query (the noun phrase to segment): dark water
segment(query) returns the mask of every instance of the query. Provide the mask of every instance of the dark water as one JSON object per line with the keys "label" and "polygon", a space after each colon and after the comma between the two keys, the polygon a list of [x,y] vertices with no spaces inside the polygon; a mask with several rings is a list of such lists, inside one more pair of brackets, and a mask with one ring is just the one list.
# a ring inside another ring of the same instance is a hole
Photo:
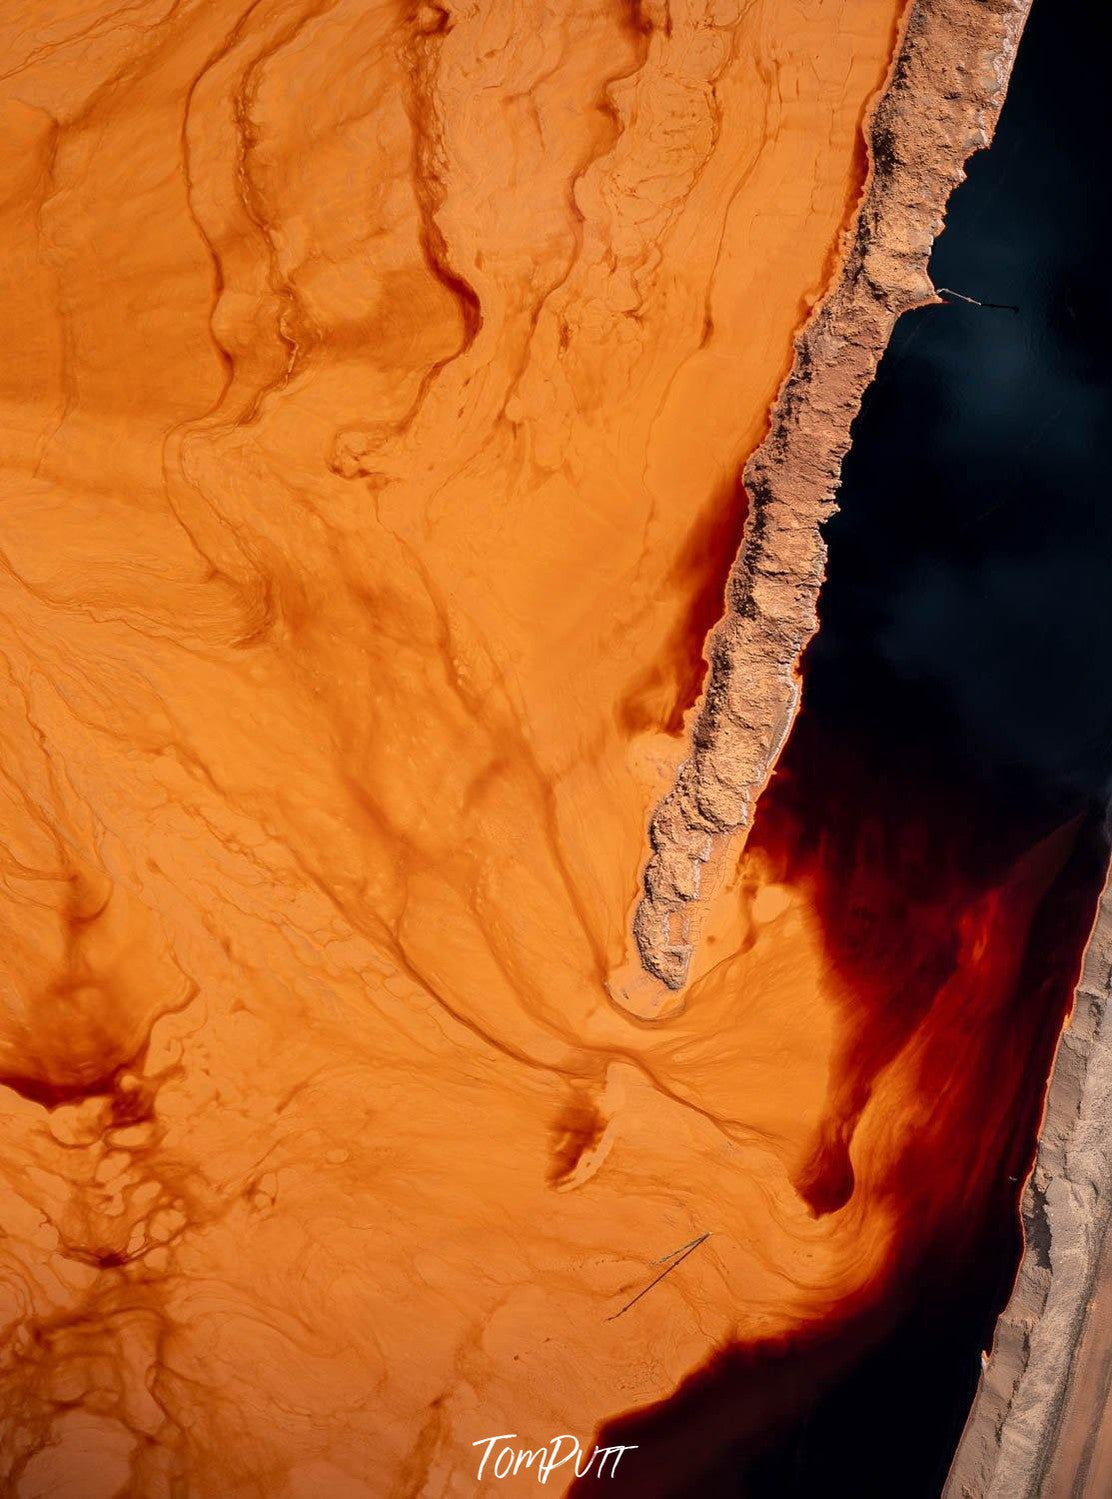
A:
{"label": "dark water", "polygon": [[[827,882],[827,944],[860,971],[883,958],[896,973],[917,940],[946,967],[945,936],[925,929],[947,910],[933,886],[989,887],[1057,828],[1055,873],[1032,916],[1015,925],[1020,974],[987,1048],[973,1042],[953,1059],[967,1096],[955,1141],[979,1137],[957,1169],[909,1143],[909,1157],[972,1205],[964,1231],[959,1214],[925,1246],[884,1308],[788,1344],[727,1350],[663,1406],[617,1424],[612,1439],[640,1443],[652,1459],[653,1492],[786,1499],[827,1493],[929,1499],[940,1493],[1021,1248],[1016,1209],[1020,1180],[1032,1159],[1047,1072],[1107,862],[1106,810],[1112,785],[1112,517],[1103,436],[1112,429],[1112,289],[1105,274],[1112,240],[1112,198],[1103,182],[1112,150],[1106,59],[1112,54],[1112,6],[1075,0],[1035,0],[993,149],[974,158],[931,262],[934,284],[1018,311],[953,302],[903,318],[858,420],[841,487],[840,512],[828,525],[829,561],[819,632],[806,657],[804,705],[752,837],[809,859]],[[875,1023],[896,1048],[929,1009],[937,976],[918,1013],[904,1016],[910,985],[879,982]],[[857,880],[867,892],[856,904],[844,894]]]}
{"label": "dark water", "polygon": [[[1075,944],[1102,878],[1105,812],[1112,783],[1112,511],[1105,440],[1112,431],[1112,288],[1108,276],[1112,201],[1104,180],[1112,151],[1107,58],[1112,54],[1112,7],[1080,0],[1035,0],[993,149],[974,158],[931,261],[934,283],[1019,312],[952,304],[918,311],[902,319],[861,413],[843,475],[839,514],[826,528],[830,551],[819,633],[808,654],[799,765],[812,747],[841,742],[880,784],[899,785],[910,814],[927,807],[944,820],[940,792],[976,812],[986,858],[1009,857],[1068,819],[1078,818],[1079,840],[1058,899],[1045,913],[1047,944]],[[954,1260],[948,1290],[925,1284],[922,1297],[859,1365],[756,1459],[718,1470],[716,1490],[777,1497],[834,1491],[928,1497],[939,1494],[976,1385],[980,1356],[1014,1277],[1020,1242],[1011,1217],[1001,1204],[970,1258]],[[1038,1054],[1032,1057],[1031,1108],[1017,1123],[1017,1144],[1032,1148],[1039,1102]]]}
{"label": "dark water", "polygon": [[925,691],[950,719],[945,751],[964,769],[1055,806],[1105,799],[1112,770],[1112,523],[1106,447],[1111,428],[1112,287],[1108,280],[1112,202],[1105,180],[1112,140],[1108,71],[1112,8],[1075,0],[1035,0],[993,149],[971,160],[968,181],[956,192],[931,264],[934,282],[986,301],[1019,304],[1019,314],[955,304],[916,311],[902,319],[863,409],[843,474],[839,514],[829,526],[830,566],[822,603],[822,630],[808,659],[808,710],[841,716],[873,704],[874,716],[887,720],[894,694],[910,726],[938,738],[915,695]]}

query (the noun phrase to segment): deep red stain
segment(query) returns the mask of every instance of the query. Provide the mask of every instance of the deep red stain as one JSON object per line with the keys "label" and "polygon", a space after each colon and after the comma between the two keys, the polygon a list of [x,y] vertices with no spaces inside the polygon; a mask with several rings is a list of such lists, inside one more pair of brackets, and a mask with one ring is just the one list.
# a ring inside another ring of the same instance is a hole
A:
{"label": "deep red stain", "polygon": [[[796,1187],[816,1215],[838,1211],[858,1189],[878,1193],[896,1211],[896,1243],[883,1276],[852,1304],[842,1303],[825,1322],[793,1337],[724,1348],[661,1405],[613,1421],[598,1438],[601,1444],[637,1443],[637,1461],[607,1484],[613,1495],[762,1494],[779,1491],[754,1478],[769,1453],[799,1441],[811,1408],[852,1375],[855,1365],[914,1333],[919,1343],[934,1335],[931,1319],[975,1350],[1006,1294],[1019,1252],[1018,1198],[1031,1161],[1054,1049],[1070,1005],[1103,876],[1107,850],[1099,829],[1083,817],[1046,827],[1026,808],[975,789],[926,744],[882,745],[805,707],[772,782],[762,798],[749,844],[767,860],[775,879],[805,892],[821,925],[827,959],[845,994],[845,1037],[832,1072],[825,1122]],[[910,1047],[919,1059],[909,1120],[881,1179],[856,1183],[849,1153],[855,1129],[884,1068]],[[860,1440],[886,1441],[859,1408]],[[927,1367],[923,1391],[908,1390],[908,1402],[934,1399]]]}
{"label": "deep red stain", "polygon": [[748,498],[739,476],[722,485],[700,513],[665,581],[664,595],[677,601],[674,623],[653,664],[637,677],[618,707],[619,722],[627,735],[658,730],[676,736],[683,732],[685,714],[698,703],[708,667],[705,653],[708,636],[724,614],[726,588],[732,565],[740,549],[748,511]]}

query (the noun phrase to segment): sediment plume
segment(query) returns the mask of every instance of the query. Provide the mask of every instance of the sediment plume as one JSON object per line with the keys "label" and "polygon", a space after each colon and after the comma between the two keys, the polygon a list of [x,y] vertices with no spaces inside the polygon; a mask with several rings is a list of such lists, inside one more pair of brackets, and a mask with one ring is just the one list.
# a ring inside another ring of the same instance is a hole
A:
{"label": "sediment plume", "polygon": [[[672,1499],[696,1473],[699,1493],[726,1496],[762,1473],[754,1492],[776,1494],[789,1477],[805,1493],[829,1471],[847,1472],[864,1492],[883,1492],[891,1483],[922,1495],[941,1492],[962,1415],[961,1386],[973,1396],[980,1358],[1021,1248],[1016,1206],[1039,1128],[1041,1088],[1070,1008],[1109,853],[1102,830],[1083,818],[1059,825],[1041,809],[1029,822],[1011,800],[972,780],[947,737],[932,738],[917,719],[853,723],[806,699],[775,776],[762,796],[743,862],[743,884],[802,894],[821,935],[829,983],[838,983],[845,1004],[827,1114],[793,1180],[819,1221],[838,1222],[878,1197],[893,1210],[892,1231],[881,1272],[819,1319],[808,1319],[787,1335],[747,1336],[722,1347],[668,1399],[630,1412],[602,1429],[602,1444],[636,1443],[649,1461],[614,1480],[615,1495]],[[853,1385],[851,1369],[873,1358],[872,1384]],[[695,981],[688,1010],[703,1003],[706,981]],[[768,1446],[785,1448],[770,1478]],[[862,1438],[862,1402],[870,1435]]]}
{"label": "sediment plume", "polygon": [[770,432],[744,468],[750,514],[742,547],[727,588],[726,615],[711,639],[708,684],[693,731],[693,748],[651,821],[651,849],[634,926],[643,963],[664,984],[679,990],[687,979],[707,883],[704,867],[723,858],[723,842],[749,829],[755,802],[773,767],[799,704],[798,662],[817,624],[816,607],[826,559],[819,527],[833,509],[841,463],[849,446],[851,426],[899,315],[936,298],[926,270],[951,192],[963,178],[967,157],[990,142],[1031,0],[923,0],[911,7],[891,79],[867,126],[870,166],[866,192],[831,289],[796,341],[795,362],[772,413]]}

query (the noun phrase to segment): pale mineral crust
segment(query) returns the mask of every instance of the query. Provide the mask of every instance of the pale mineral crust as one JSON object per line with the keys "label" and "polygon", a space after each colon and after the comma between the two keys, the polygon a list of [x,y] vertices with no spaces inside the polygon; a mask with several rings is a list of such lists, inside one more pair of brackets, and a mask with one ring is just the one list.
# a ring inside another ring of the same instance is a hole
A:
{"label": "pale mineral crust", "polygon": [[1024,1193],[1022,1208],[1025,1248],[1013,1294],[998,1323],[993,1347],[945,1489],[946,1499],[1028,1499],[1069,1494],[1079,1499],[1107,1494],[1112,1483],[1112,1432],[1108,1430],[1109,1348],[1112,1338],[1112,1268],[1108,1230],[1112,1197],[1112,1039],[1108,1033],[1107,1010],[1112,980],[1112,881],[1105,888],[1086,955],[1073,1015],[1062,1037],[1050,1082],[1035,1166]]}
{"label": "pale mineral crust", "polygon": [[728,587],[726,614],[711,640],[709,682],[694,730],[692,751],[650,823],[651,848],[634,928],[644,967],[674,990],[684,986],[691,961],[704,867],[727,837],[749,829],[756,798],[775,764],[799,701],[798,661],[817,624],[816,608],[826,558],[819,526],[831,513],[852,423],[899,315],[935,299],[927,264],[950,194],[962,179],[969,154],[989,145],[1031,0],[918,0],[909,13],[889,83],[866,129],[871,171],[837,279],[796,342],[795,363],[775,406],[768,435],[746,464],[744,479],[751,507],[745,539]]}

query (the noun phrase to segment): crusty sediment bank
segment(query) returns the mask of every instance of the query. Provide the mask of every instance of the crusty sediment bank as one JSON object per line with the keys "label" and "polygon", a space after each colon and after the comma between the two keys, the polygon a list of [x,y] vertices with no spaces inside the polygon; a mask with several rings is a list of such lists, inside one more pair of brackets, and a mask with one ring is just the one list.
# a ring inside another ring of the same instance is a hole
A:
{"label": "crusty sediment bank", "polygon": [[649,857],[633,927],[644,967],[673,990],[683,987],[689,969],[703,868],[728,837],[748,830],[755,803],[789,731],[799,697],[797,662],[817,623],[816,606],[826,558],[819,525],[831,512],[852,423],[899,315],[935,298],[927,266],[950,194],[962,178],[967,157],[990,142],[1031,0],[913,0],[889,78],[867,126],[871,170],[832,288],[796,340],[795,363],[773,410],[769,434],[744,469],[750,509],[745,539],[728,585],[725,615],[712,637],[707,690],[694,729],[692,751],[651,820]]}
{"label": "crusty sediment bank", "polygon": [[1112,974],[1112,878],[1104,890],[1086,954],[1073,1016],[1061,1039],[1050,1082],[1034,1171],[1025,1189],[1022,1207],[1025,1248],[1013,1294],[998,1322],[992,1350],[950,1473],[944,1499],[1035,1499],[1067,1493],[1080,1499],[1107,1495],[1112,1477],[1112,1414],[1108,1402],[1112,1332],[1112,1244],[1108,1232],[1112,1202],[1112,1044],[1106,1021]]}

